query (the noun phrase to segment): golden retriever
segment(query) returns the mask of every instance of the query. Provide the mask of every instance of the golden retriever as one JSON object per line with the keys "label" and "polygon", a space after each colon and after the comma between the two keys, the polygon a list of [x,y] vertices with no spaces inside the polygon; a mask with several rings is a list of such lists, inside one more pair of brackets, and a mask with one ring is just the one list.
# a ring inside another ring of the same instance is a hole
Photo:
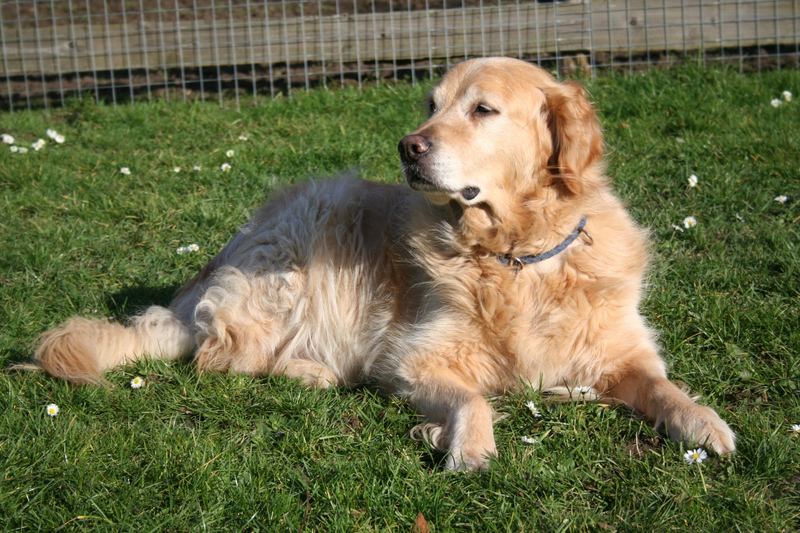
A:
{"label": "golden retriever", "polygon": [[559,83],[541,69],[513,58],[467,60],[453,68],[431,92],[429,119],[400,142],[399,150],[409,188],[345,179],[306,183],[268,201],[204,269],[179,292],[168,309],[154,305],[125,325],[75,317],[43,335],[34,359],[47,373],[79,383],[102,383],[104,371],[142,357],[173,359],[192,355],[199,370],[231,371],[257,375],[285,375],[319,387],[368,383],[408,399],[427,420],[427,433],[433,444],[447,451],[448,469],[482,469],[496,453],[492,409],[486,398],[523,385],[541,388],[588,386],[605,398],[626,404],[666,428],[672,438],[703,444],[720,454],[734,452],[734,433],[712,409],[699,405],[667,379],[655,336],[638,311],[648,259],[648,235],[630,217],[604,176],[602,128],[584,91],[577,83]]}

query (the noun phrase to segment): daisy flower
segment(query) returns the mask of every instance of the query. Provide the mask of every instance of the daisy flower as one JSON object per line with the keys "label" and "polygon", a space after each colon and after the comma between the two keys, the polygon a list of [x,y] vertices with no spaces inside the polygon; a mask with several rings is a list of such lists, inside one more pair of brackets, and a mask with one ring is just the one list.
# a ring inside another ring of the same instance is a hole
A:
{"label": "daisy flower", "polygon": [[698,183],[698,177],[693,174],[689,176],[688,181],[688,185],[691,189],[692,188],[696,187]]}
{"label": "daisy flower", "polygon": [[46,414],[51,417],[54,417],[58,415],[60,410],[57,404],[51,403],[46,406]]}
{"label": "daisy flower", "polygon": [[52,129],[47,129],[46,133],[49,138],[53,140],[58,144],[63,144],[65,140],[63,135],[59,134],[56,130]]}
{"label": "daisy flower", "polygon": [[20,146],[11,146],[10,148],[12,152],[23,154],[27,153],[28,152],[28,148]]}
{"label": "daisy flower", "polygon": [[42,139],[38,139],[31,145],[34,150],[37,151],[41,150],[45,145],[46,141]]}
{"label": "daisy flower", "polygon": [[120,173],[127,176],[131,175],[131,169],[130,171],[129,167],[121,167],[120,169]]}
{"label": "daisy flower", "polygon": [[194,243],[189,245],[178,247],[176,251],[177,254],[181,255],[189,253],[198,251],[200,247],[196,244]]}
{"label": "daisy flower", "polygon": [[235,153],[234,150],[229,150],[225,152],[226,157],[231,158],[233,157]]}
{"label": "daisy flower", "polygon": [[697,221],[695,217],[693,216],[686,216],[688,217],[684,218],[683,223],[684,228],[689,229],[697,225]]}
{"label": "daisy flower", "polygon": [[224,163],[220,166],[220,170],[224,172],[230,171],[231,167],[232,166],[228,163]]}
{"label": "daisy flower", "polygon": [[202,167],[199,165],[193,165],[192,170],[196,172],[198,172],[202,170]]}
{"label": "daisy flower", "polygon": [[248,141],[249,139],[249,137],[247,135],[243,134],[241,135],[239,135],[238,140],[243,141]]}
{"label": "daisy flower", "polygon": [[2,143],[6,144],[13,145],[15,141],[15,138],[11,135],[4,133],[0,136],[1,140],[2,138]]}
{"label": "daisy flower", "polygon": [[683,232],[684,230],[685,229],[680,226],[675,224],[672,224],[671,226],[674,231]]}
{"label": "daisy flower", "polygon": [[785,204],[788,200],[788,196],[784,195],[779,195],[774,198],[774,202],[775,201],[781,204]]}
{"label": "daisy flower", "polygon": [[708,456],[705,450],[701,448],[698,448],[694,450],[689,450],[685,453],[683,457],[687,464],[699,464],[703,462]]}
{"label": "daisy flower", "polygon": [[11,145],[9,148],[9,149],[12,153],[16,153],[19,152],[19,147],[15,145]]}
{"label": "daisy flower", "polygon": [[525,404],[531,413],[535,418],[539,418],[541,417],[541,413],[539,409],[538,409],[533,401],[529,401]]}
{"label": "daisy flower", "polygon": [[800,424],[795,424],[791,425],[791,432],[793,433],[800,434]]}
{"label": "daisy flower", "polygon": [[537,443],[538,441],[536,438],[528,436],[522,436],[520,440],[525,444],[532,445]]}
{"label": "daisy flower", "polygon": [[786,102],[790,102],[792,99],[792,94],[790,91],[786,90],[782,92],[782,96],[783,98]]}
{"label": "daisy flower", "polygon": [[176,166],[174,167],[173,168],[173,172],[177,174],[178,173],[180,173],[182,169],[181,168],[180,166]]}
{"label": "daisy flower", "polygon": [[770,105],[775,108],[778,108],[782,103],[781,99],[775,98],[771,100]]}
{"label": "daisy flower", "polygon": [[141,376],[136,376],[130,380],[130,387],[134,389],[138,389],[142,387],[144,384],[144,380]]}

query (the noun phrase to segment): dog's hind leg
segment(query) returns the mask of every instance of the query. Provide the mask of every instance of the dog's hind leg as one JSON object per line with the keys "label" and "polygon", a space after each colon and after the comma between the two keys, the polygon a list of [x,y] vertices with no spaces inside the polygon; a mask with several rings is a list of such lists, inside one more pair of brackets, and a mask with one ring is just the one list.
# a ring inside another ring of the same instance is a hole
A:
{"label": "dog's hind leg", "polygon": [[285,314],[297,296],[283,286],[279,275],[267,274],[260,277],[245,273],[234,267],[227,266],[219,269],[208,288],[199,300],[194,311],[194,320],[197,331],[198,350],[195,355],[195,363],[200,371],[231,371],[256,375],[269,374],[274,366],[274,355],[285,334]]}
{"label": "dog's hind leg", "polygon": [[337,384],[339,380],[334,373],[326,366],[320,363],[314,361],[303,359],[293,359],[288,361],[281,367],[276,368],[272,373],[283,375],[287,377],[299,380],[308,387],[321,388],[328,388]]}
{"label": "dog's hind leg", "polygon": [[198,349],[195,356],[195,362],[201,371],[229,371],[257,376],[268,375],[281,375],[300,380],[308,386],[327,387],[337,383],[338,379],[330,369],[322,364],[305,358],[306,347],[299,337],[297,322],[301,322],[305,302],[302,293],[304,279],[302,274],[294,272],[247,274],[233,267],[224,267],[216,274],[212,284],[198,302],[195,312],[195,323],[198,330]]}

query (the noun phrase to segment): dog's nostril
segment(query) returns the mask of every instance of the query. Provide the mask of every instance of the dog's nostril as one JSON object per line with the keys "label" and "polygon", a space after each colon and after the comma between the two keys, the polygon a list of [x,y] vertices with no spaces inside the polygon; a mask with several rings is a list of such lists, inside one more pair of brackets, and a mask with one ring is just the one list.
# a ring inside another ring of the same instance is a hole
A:
{"label": "dog's nostril", "polygon": [[410,147],[413,153],[420,155],[425,153],[430,149],[430,145],[423,137],[410,144]]}
{"label": "dog's nostril", "polygon": [[401,154],[411,159],[416,159],[430,151],[431,145],[430,141],[425,137],[421,135],[408,135],[402,139],[399,146]]}

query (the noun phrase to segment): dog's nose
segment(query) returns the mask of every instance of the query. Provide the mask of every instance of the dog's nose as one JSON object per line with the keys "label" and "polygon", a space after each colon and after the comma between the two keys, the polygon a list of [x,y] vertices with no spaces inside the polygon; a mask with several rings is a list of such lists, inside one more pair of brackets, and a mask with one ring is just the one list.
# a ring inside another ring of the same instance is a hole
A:
{"label": "dog's nose", "polygon": [[412,134],[404,137],[399,143],[398,147],[401,157],[410,160],[417,160],[430,151],[432,145],[426,137],[418,134]]}

